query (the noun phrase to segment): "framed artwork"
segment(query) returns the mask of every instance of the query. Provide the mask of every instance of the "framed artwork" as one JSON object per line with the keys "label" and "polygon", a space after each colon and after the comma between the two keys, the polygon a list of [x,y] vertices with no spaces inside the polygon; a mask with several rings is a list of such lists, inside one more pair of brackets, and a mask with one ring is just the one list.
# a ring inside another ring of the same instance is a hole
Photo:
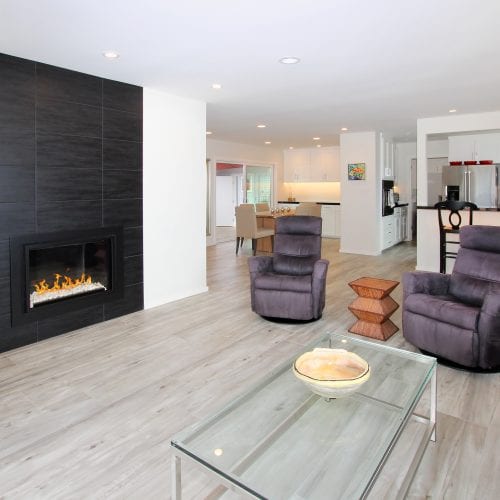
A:
{"label": "framed artwork", "polygon": [[356,163],[354,164],[348,164],[348,180],[364,180],[366,179],[365,174],[366,176],[366,164],[364,163]]}

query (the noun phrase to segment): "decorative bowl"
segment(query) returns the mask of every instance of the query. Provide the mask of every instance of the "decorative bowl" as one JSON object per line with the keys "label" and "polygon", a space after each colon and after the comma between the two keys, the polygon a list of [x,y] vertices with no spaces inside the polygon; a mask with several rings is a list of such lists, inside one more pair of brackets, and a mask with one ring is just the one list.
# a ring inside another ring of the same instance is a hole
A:
{"label": "decorative bowl", "polygon": [[449,162],[450,166],[460,166],[464,163],[461,161],[451,161]]}
{"label": "decorative bowl", "polygon": [[368,363],[362,358],[356,354],[343,349],[317,348],[298,357],[293,366],[293,373],[300,380],[313,392],[325,398],[337,398],[346,396],[358,390],[370,378],[370,368]]}
{"label": "decorative bowl", "polygon": [[493,164],[493,160],[480,160],[479,163],[481,165],[488,165]]}
{"label": "decorative bowl", "polygon": [[468,161],[464,161],[464,165],[476,165],[477,163],[477,161],[473,160],[466,160]]}

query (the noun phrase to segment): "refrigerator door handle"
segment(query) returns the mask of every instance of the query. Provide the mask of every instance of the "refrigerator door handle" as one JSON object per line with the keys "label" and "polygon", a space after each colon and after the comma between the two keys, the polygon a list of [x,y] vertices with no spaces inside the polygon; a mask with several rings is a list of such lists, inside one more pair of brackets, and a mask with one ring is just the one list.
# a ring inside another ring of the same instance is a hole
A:
{"label": "refrigerator door handle", "polygon": [[470,202],[471,202],[471,175],[472,173],[469,169],[467,172],[467,201]]}

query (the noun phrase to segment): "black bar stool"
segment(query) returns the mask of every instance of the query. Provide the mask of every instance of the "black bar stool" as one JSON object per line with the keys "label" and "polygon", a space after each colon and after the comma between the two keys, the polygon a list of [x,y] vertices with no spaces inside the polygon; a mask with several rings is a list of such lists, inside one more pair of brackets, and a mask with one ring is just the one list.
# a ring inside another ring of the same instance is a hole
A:
{"label": "black bar stool", "polygon": [[[438,210],[438,216],[440,235],[440,273],[446,274],[446,259],[451,258],[456,259],[457,252],[452,252],[447,250],[447,244],[460,245],[459,239],[447,239],[447,235],[452,234],[459,234],[460,227],[462,223],[462,217],[460,213],[461,210],[468,209],[469,213],[469,225],[473,225],[473,211],[478,209],[477,205],[469,202],[452,200],[435,203],[434,207]],[[447,223],[443,222],[443,211],[449,211]]]}

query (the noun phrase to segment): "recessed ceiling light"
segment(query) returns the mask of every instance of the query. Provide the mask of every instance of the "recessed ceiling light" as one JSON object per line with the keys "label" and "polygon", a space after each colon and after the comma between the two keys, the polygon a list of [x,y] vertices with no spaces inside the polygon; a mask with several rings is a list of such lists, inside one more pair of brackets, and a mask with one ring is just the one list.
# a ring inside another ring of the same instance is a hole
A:
{"label": "recessed ceiling light", "polygon": [[343,127],[342,126],[341,131],[348,131],[348,128],[347,127]]}
{"label": "recessed ceiling light", "polygon": [[271,144],[271,141],[265,141],[266,146],[267,145]]}
{"label": "recessed ceiling light", "polygon": [[257,128],[266,128],[266,125],[264,124],[259,124],[258,123]]}
{"label": "recessed ceiling light", "polygon": [[301,61],[300,60],[300,59],[296,57],[284,57],[280,59],[279,62],[283,64],[296,64]]}
{"label": "recessed ceiling light", "polygon": [[293,150],[294,148],[295,147],[291,146],[287,149]]}
{"label": "recessed ceiling light", "polygon": [[453,113],[457,112],[457,109],[451,109],[450,108],[449,113]]}
{"label": "recessed ceiling light", "polygon": [[105,58],[110,59],[116,59],[120,57],[119,53],[118,53],[114,51],[106,51],[102,54]]}
{"label": "recessed ceiling light", "polygon": [[319,144],[315,147],[319,148],[323,147]]}
{"label": "recessed ceiling light", "polygon": [[212,88],[218,90],[222,88],[222,84],[218,83],[213,83],[212,86]]}
{"label": "recessed ceiling light", "polygon": [[210,131],[206,131],[206,135],[210,135],[213,133]]}
{"label": "recessed ceiling light", "polygon": [[315,141],[320,140],[320,137],[313,137],[314,142]]}

